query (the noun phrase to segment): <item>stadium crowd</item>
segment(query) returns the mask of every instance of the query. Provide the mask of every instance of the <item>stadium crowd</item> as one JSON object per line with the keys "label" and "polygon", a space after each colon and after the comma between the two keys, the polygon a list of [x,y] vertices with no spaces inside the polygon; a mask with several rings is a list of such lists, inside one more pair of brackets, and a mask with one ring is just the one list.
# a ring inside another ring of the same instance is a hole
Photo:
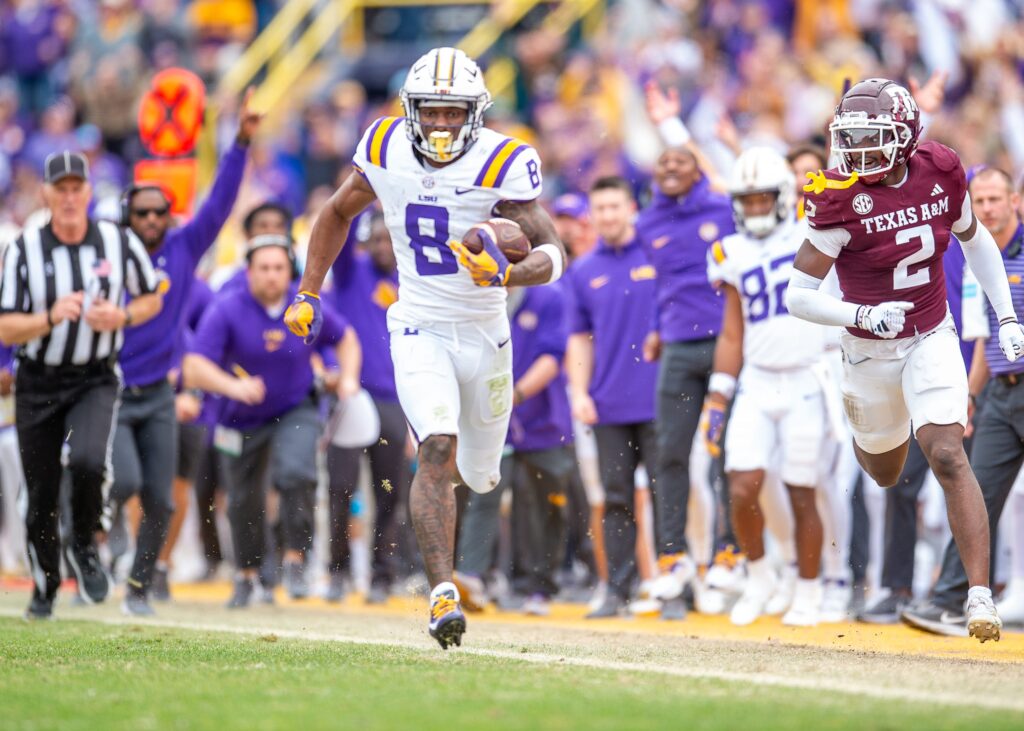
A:
{"label": "stadium crowd", "polygon": [[[460,495],[457,578],[467,609],[493,602],[543,616],[553,599],[590,602],[592,617],[656,613],[678,620],[689,610],[725,613],[743,592],[746,561],[733,534],[723,460],[698,427],[722,316],[722,298],[707,277],[706,258],[713,244],[735,229],[726,181],[741,150],[763,144],[786,155],[798,178],[828,165],[827,126],[846,81],[884,75],[908,84],[925,116],[925,137],[950,145],[991,186],[985,167],[1006,171],[990,195],[1011,235],[1020,224],[1024,160],[1024,6],[1009,0],[622,0],[609,4],[603,30],[589,38],[549,31],[543,6],[529,14],[495,52],[515,60],[515,90],[490,111],[488,125],[533,144],[544,163],[545,199],[574,262],[561,286],[511,294],[517,403],[499,489],[486,495]],[[394,106],[406,59],[379,70],[332,50],[320,61],[335,72],[315,91],[238,144],[248,113],[242,101],[223,100],[217,177],[194,217],[208,227],[197,254],[173,378],[180,450],[173,487],[160,507],[116,489],[102,555],[116,578],[129,578],[130,554],[146,549],[155,563],[133,612],[152,612],[147,598],[169,599],[168,575],[181,580],[229,575],[236,581],[232,607],[272,598],[281,581],[294,599],[321,592],[334,602],[356,587],[375,603],[422,583],[407,504],[413,449],[396,397],[383,314],[398,292],[394,258],[379,214],[363,215],[333,271],[330,300],[339,316],[312,359],[247,358],[246,336],[271,355],[279,348],[272,318],[237,316],[252,300],[275,307],[302,261],[309,230],[322,204],[350,170],[349,161],[367,125]],[[40,194],[47,155],[62,150],[80,151],[88,161],[95,216],[115,218],[141,149],[136,138],[136,102],[154,72],[174,66],[191,67],[212,89],[282,2],[160,0],[5,0],[0,6],[0,239],[5,244],[45,214]],[[929,596],[950,537],[938,483],[914,453],[897,486],[885,492],[848,459],[823,470],[816,501],[787,500],[781,484],[763,491],[770,555],[781,580],[766,612],[783,615],[808,581],[794,528],[819,515],[825,546],[820,561],[820,621],[894,622],[915,610],[924,628],[963,634],[963,625],[933,622],[933,609],[956,610],[943,595]],[[1024,488],[1018,485],[1006,504],[994,561],[1004,621],[1024,623]],[[4,409],[7,427],[0,431],[0,568],[12,574],[29,571],[15,498],[21,479],[12,409]],[[126,197],[138,234],[154,214],[165,231],[182,230],[142,190]],[[590,298],[588,281],[625,272],[640,297]],[[135,538],[151,513],[166,509],[166,543],[145,549]],[[966,294],[962,259],[946,256],[951,306],[956,318]],[[0,389],[9,402],[15,353],[9,354]],[[410,39],[411,59],[443,37]],[[172,560],[190,550],[202,564],[175,569]],[[961,324],[965,362],[971,366],[970,326]],[[604,344],[626,340],[635,351],[631,358]]]}

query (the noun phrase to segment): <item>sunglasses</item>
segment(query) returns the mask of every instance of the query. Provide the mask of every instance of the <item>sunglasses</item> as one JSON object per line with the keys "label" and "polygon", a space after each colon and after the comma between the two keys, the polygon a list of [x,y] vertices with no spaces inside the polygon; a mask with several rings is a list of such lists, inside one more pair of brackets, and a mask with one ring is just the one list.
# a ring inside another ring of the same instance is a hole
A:
{"label": "sunglasses", "polygon": [[169,205],[157,208],[135,208],[131,210],[131,215],[141,218],[145,218],[151,215],[155,215],[159,217],[162,217],[168,214],[169,210]]}

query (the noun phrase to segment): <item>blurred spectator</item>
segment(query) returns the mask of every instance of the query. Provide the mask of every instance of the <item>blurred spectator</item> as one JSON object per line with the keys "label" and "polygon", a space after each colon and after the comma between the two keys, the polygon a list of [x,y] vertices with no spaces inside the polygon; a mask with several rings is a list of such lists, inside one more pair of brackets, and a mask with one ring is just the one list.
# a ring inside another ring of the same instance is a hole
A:
{"label": "blurred spectator", "polygon": [[53,69],[66,51],[74,21],[58,0],[11,0],[0,12],[0,73],[13,72],[18,83],[20,97],[25,108],[34,114],[39,114],[50,104],[56,93]]}
{"label": "blurred spectator", "polygon": [[96,125],[102,132],[106,147],[116,154],[124,155],[128,150],[127,146],[136,129],[136,103],[141,93],[148,69],[141,47],[142,19],[130,0],[101,0],[98,21],[94,24],[82,24],[75,40],[72,60],[71,91],[82,108],[82,114],[85,121]]}

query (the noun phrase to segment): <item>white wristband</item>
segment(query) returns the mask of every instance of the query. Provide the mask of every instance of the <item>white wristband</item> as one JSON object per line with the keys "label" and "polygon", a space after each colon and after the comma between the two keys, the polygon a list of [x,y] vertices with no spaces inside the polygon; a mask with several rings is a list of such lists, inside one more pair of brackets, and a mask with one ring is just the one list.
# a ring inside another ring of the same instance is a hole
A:
{"label": "white wristband", "polygon": [[550,284],[559,280],[563,273],[564,265],[564,260],[562,252],[558,247],[552,244],[543,244],[532,249],[533,252],[545,253],[551,261],[552,267],[552,272],[546,284]]}
{"label": "white wristband", "polygon": [[728,399],[732,398],[735,392],[737,383],[737,379],[733,376],[723,372],[716,372],[711,374],[708,387],[709,392],[713,392],[720,393]]}
{"label": "white wristband", "polygon": [[672,147],[681,147],[686,145],[691,139],[691,135],[683,120],[676,116],[672,116],[658,124],[658,131],[665,145]]}

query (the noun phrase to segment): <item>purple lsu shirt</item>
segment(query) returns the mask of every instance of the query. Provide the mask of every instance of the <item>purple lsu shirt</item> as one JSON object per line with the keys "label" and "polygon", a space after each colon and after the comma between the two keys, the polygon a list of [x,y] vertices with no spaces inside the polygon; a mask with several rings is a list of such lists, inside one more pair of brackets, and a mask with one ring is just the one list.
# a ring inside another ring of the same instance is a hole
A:
{"label": "purple lsu shirt", "polygon": [[679,198],[666,196],[655,188],[652,202],[638,214],[637,235],[657,273],[657,326],[664,342],[692,341],[716,337],[721,329],[724,302],[719,291],[712,287],[707,278],[707,251],[714,242],[736,230],[729,197],[711,191],[707,179],[702,178],[687,195]]}
{"label": "purple lsu shirt", "polygon": [[163,294],[163,307],[158,315],[141,326],[126,328],[119,359],[125,386],[144,386],[166,378],[169,371],[176,365],[180,343],[178,335],[184,326],[186,309],[195,279],[194,271],[200,259],[215,241],[234,204],[241,183],[246,161],[246,148],[235,144],[221,161],[216,179],[207,199],[190,222],[168,231],[160,248],[150,254],[159,282],[158,291]]}
{"label": "purple lsu shirt", "polygon": [[362,386],[376,399],[393,402],[398,401],[386,317],[387,310],[398,298],[398,270],[389,272],[379,269],[367,254],[357,251],[355,234],[359,222],[353,222],[348,239],[332,266],[333,288],[323,293],[324,299],[332,304],[338,312],[344,313],[358,335],[362,349],[363,359],[361,378]]}
{"label": "purple lsu shirt", "polygon": [[573,306],[570,327],[571,333],[591,333],[594,341],[594,368],[590,385],[590,394],[595,403],[599,424],[627,424],[651,421],[654,417],[657,364],[644,362],[642,355],[642,346],[656,307],[655,270],[636,239],[618,250],[600,240],[593,251],[574,262],[568,272]]}
{"label": "purple lsu shirt", "polygon": [[[329,307],[323,307],[324,321],[320,336],[314,346],[306,346],[301,338],[291,333],[284,324],[281,313],[269,314],[247,288],[217,296],[204,313],[189,351],[204,356],[231,374],[239,367],[252,376],[262,377],[266,387],[266,397],[263,403],[252,406],[225,399],[218,415],[218,423],[241,430],[251,430],[269,422],[298,405],[310,395],[313,385],[313,373],[310,361],[312,347],[325,343],[334,344],[341,340],[348,326],[348,322]],[[298,291],[293,286],[286,298],[289,302]]]}
{"label": "purple lsu shirt", "polygon": [[507,442],[518,451],[535,451],[555,448],[573,443],[572,423],[565,376],[562,370],[568,332],[566,297],[563,290],[563,282],[547,286],[526,288],[521,304],[511,316],[511,333],[513,352],[513,378],[517,383],[541,356],[552,355],[559,364],[559,375],[541,392],[528,399],[513,409]]}

